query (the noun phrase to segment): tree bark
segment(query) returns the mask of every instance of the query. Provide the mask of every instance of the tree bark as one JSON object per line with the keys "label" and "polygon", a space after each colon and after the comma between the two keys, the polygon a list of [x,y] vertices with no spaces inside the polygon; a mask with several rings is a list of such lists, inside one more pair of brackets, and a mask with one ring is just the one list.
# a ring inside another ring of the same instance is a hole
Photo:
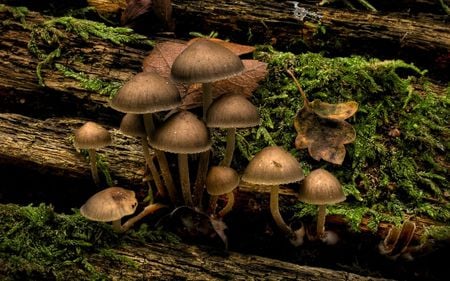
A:
{"label": "tree bark", "polygon": [[104,259],[93,257],[91,261],[96,265],[98,270],[107,274],[113,280],[308,280],[312,281],[319,280],[328,280],[332,281],[339,280],[366,281],[387,280],[379,278],[361,276],[353,273],[299,265],[262,257],[231,252],[224,255],[211,255],[212,250],[207,248],[180,244],[162,244],[154,243],[143,246],[124,247],[115,251],[120,255],[128,258],[140,265],[137,269],[130,266],[126,267],[108,266]]}
{"label": "tree bark", "polygon": [[212,31],[217,31],[221,37],[228,38],[237,42],[250,42],[254,44],[273,44],[277,48],[283,50],[301,51],[306,49],[314,51],[327,51],[334,55],[343,55],[360,54],[377,56],[383,58],[398,58],[414,62],[433,71],[445,71],[450,74],[450,25],[446,24],[444,19],[434,20],[425,16],[417,17],[411,17],[399,14],[382,14],[353,11],[340,10],[305,4],[296,4],[292,1],[266,1],[262,2],[255,0],[231,1],[194,0],[192,1],[174,1],[173,5],[177,28],[176,32],[185,36],[192,31],[196,31],[208,34]]}

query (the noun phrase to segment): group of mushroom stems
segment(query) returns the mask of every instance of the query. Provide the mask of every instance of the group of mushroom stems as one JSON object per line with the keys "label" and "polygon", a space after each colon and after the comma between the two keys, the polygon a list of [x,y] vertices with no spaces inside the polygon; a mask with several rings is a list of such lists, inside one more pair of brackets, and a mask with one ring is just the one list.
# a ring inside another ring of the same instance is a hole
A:
{"label": "group of mushroom stems", "polygon": [[[231,167],[235,145],[236,129],[253,127],[259,125],[260,120],[257,108],[244,96],[236,93],[225,94],[213,100],[212,83],[238,74],[245,70],[241,59],[227,48],[207,39],[199,39],[190,44],[175,60],[171,66],[171,78],[165,78],[154,72],[142,72],[137,74],[126,83],[111,100],[110,105],[115,110],[125,113],[119,128],[123,133],[140,139],[146,164],[160,199],[168,195],[172,205],[180,205],[179,197],[165,153],[177,153],[179,181],[184,205],[203,209],[203,190],[206,189],[210,196],[207,210],[212,217],[221,218],[231,211],[234,203],[234,191],[239,185],[241,181],[253,185],[270,187],[270,210],[275,223],[294,245],[302,245],[305,232],[304,227],[295,230],[285,223],[279,211],[279,186],[304,180],[299,190],[299,199],[304,202],[318,205],[316,237],[326,241],[331,237],[324,229],[326,210],[326,205],[345,201],[345,196],[338,180],[330,173],[322,169],[313,170],[305,179],[300,164],[293,155],[278,146],[270,146],[263,149],[254,156],[241,176]],[[133,214],[138,204],[133,191],[118,187],[109,187],[93,195],[80,209],[81,214],[91,220],[112,222],[114,230],[122,232],[127,230],[142,218],[166,205],[152,202],[139,213],[121,225],[121,218]],[[92,178],[97,186],[101,183],[97,171],[95,150],[111,144],[111,138],[108,131],[94,122],[88,122],[75,132],[74,144],[76,148],[88,150],[91,163]],[[189,111],[181,109],[181,98],[175,83],[202,83],[202,118]],[[218,164],[208,168],[211,149],[211,128],[227,129],[224,159]],[[191,191],[188,161],[188,154],[200,154],[195,183]],[[153,113],[174,112],[156,127],[153,118]],[[217,203],[219,196],[226,196],[226,205],[216,213]],[[150,147],[156,157],[157,166],[150,152]]]}

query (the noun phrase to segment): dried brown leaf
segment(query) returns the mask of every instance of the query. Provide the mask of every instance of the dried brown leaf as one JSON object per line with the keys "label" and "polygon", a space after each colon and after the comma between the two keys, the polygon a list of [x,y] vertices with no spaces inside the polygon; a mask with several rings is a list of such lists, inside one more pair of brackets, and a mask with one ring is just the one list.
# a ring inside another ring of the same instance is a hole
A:
{"label": "dried brown leaf", "polygon": [[353,127],[348,122],[341,120],[324,119],[315,114],[309,107],[303,107],[297,114],[294,120],[294,125],[298,134],[295,141],[295,145],[297,149],[301,149],[308,148],[308,151],[311,157],[318,161],[322,159],[334,164],[341,165],[345,157],[346,151],[344,145],[353,142],[356,137],[356,133]]}
{"label": "dried brown leaf", "polygon": [[354,101],[345,102],[336,104],[332,104],[318,100],[314,100],[314,101],[310,103],[310,108],[311,106],[312,111],[322,118],[338,120],[344,120],[354,115],[358,108],[358,103]]}
{"label": "dried brown leaf", "polygon": [[[242,60],[245,68],[241,74],[223,80],[217,81],[212,83],[212,89],[213,99],[227,93],[233,93],[247,96],[251,96],[253,91],[258,87],[259,83],[267,74],[267,64],[256,60]],[[201,105],[202,97],[201,86],[199,83],[190,85],[186,94],[183,99],[182,107],[191,108]]]}
{"label": "dried brown leaf", "polygon": [[[256,60],[242,60],[245,69],[241,74],[219,81],[213,82],[212,90],[214,98],[226,93],[236,93],[251,96],[253,91],[258,87],[258,83],[267,76],[267,64]],[[163,77],[170,78],[170,69],[177,56],[186,48],[187,44],[184,42],[177,42],[168,41],[157,44],[149,55],[143,61],[143,72],[156,72]],[[202,92],[200,84],[195,83],[187,86],[178,83],[178,88],[183,99],[182,107],[187,108],[192,108],[201,105]]]}

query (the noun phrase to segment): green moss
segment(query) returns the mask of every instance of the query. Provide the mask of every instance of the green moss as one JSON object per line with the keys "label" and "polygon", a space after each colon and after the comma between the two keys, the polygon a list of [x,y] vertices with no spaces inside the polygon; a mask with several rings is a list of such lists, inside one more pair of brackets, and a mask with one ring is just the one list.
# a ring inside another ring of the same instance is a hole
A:
{"label": "green moss", "polygon": [[2,220],[0,228],[0,279],[7,280],[108,280],[109,278],[96,270],[89,260],[89,255],[98,255],[113,265],[125,265],[136,267],[136,263],[115,253],[112,248],[125,244],[129,241],[135,241],[135,236],[145,242],[154,241],[179,241],[174,235],[142,226],[140,231],[132,231],[126,236],[121,236],[115,233],[108,224],[88,221],[76,212],[70,215],[58,214],[53,211],[52,207],[44,205],[22,207],[10,204],[8,205],[0,205],[0,216]]}
{"label": "green moss", "polygon": [[28,26],[25,18],[29,11],[26,7],[13,7],[2,4],[0,4],[0,13],[8,13],[12,16],[14,20],[4,20],[0,22],[0,25],[4,26],[17,24],[19,25],[23,28],[28,28]]}
{"label": "green moss", "polygon": [[45,86],[44,80],[42,76],[42,69],[45,67],[52,67],[53,63],[58,59],[66,56],[69,51],[67,48],[69,46],[68,42],[78,39],[88,44],[91,37],[96,37],[120,46],[125,45],[140,45],[153,46],[153,41],[147,39],[145,36],[134,33],[132,29],[124,27],[114,27],[108,26],[103,23],[82,19],[65,16],[66,17],[54,18],[46,21],[40,24],[37,24],[31,28],[31,38],[28,44],[29,51],[40,60],[36,68],[36,74],[40,85]]}
{"label": "green moss", "polygon": [[[362,215],[372,217],[376,221],[381,219],[396,222],[402,221],[406,215],[424,215],[443,222],[450,222],[450,207],[447,199],[443,195],[445,191],[449,192],[448,177],[448,155],[450,130],[448,126],[449,106],[449,93],[435,92],[424,77],[425,72],[412,65],[399,60],[382,61],[355,56],[344,58],[327,58],[319,54],[309,53],[298,55],[278,52],[266,47],[260,47],[255,57],[269,64],[269,75],[254,94],[253,101],[259,108],[262,120],[261,127],[246,131],[242,130],[237,135],[237,163],[247,163],[251,156],[265,146],[275,144],[283,146],[299,158],[306,171],[319,167],[323,167],[333,172],[340,180],[348,197],[347,204],[336,205],[329,211],[344,216],[355,226]],[[304,149],[299,151],[293,147],[296,133],[292,123],[296,112],[303,104],[300,96],[293,82],[285,72],[286,67],[293,70],[310,100],[319,99],[331,103],[353,100],[358,102],[360,106],[356,115],[349,120],[357,131],[357,137],[354,143],[346,146],[347,152],[346,158],[342,166],[338,166],[313,160]],[[305,215],[304,209],[302,203],[299,207],[299,214]],[[391,136],[390,132],[395,129],[399,132],[399,136]]]}
{"label": "green moss", "polygon": [[81,87],[89,91],[93,91],[99,94],[108,96],[112,98],[122,86],[124,82],[117,80],[111,80],[101,79],[97,77],[88,75],[84,73],[75,71],[70,68],[58,63],[55,63],[55,68],[59,71],[66,77],[72,78],[78,81]]}

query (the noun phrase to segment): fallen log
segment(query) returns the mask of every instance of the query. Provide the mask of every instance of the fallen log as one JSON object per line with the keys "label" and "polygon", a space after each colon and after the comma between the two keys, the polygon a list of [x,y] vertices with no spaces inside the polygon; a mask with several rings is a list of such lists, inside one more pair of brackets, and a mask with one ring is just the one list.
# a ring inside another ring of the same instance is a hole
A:
{"label": "fallen log", "polygon": [[211,249],[195,246],[171,244],[147,244],[142,247],[126,247],[115,250],[119,255],[126,257],[139,264],[138,269],[112,267],[104,263],[104,259],[93,257],[98,270],[105,273],[114,280],[189,280],[306,280],[350,280],[354,281],[383,280],[387,279],[368,277],[346,272],[299,265],[262,257],[231,252],[225,257],[211,254]]}
{"label": "fallen log", "polygon": [[[51,118],[44,120],[40,120],[16,114],[6,113],[0,113],[0,166],[18,169],[25,175],[30,171],[38,172],[44,178],[62,177],[66,180],[71,180],[79,192],[78,197],[87,196],[86,194],[92,194],[93,185],[90,174],[89,163],[73,146],[72,139],[73,131],[82,124],[83,120],[71,118]],[[144,172],[143,166],[144,160],[139,141],[123,134],[119,130],[108,127],[112,135],[113,144],[98,151],[103,156],[113,179],[117,185],[131,188],[139,192],[146,192],[143,182]],[[269,204],[269,188],[241,185],[236,195],[235,215],[246,217],[254,215],[261,215],[261,211],[267,211]],[[294,205],[297,201],[295,191],[286,187],[282,187],[280,193],[280,205],[286,207]],[[432,220],[424,218],[415,218],[418,229],[415,234],[415,239],[418,240],[428,226],[441,224]],[[347,229],[347,222],[339,216],[329,216],[326,220],[343,230]],[[394,225],[384,222],[378,225],[377,235],[385,238],[387,231]],[[23,185],[33,182],[33,192],[38,192],[47,188],[35,180],[25,177]],[[362,219],[359,230],[363,233],[373,233],[368,226],[370,220]],[[54,192],[62,196],[71,188],[67,186]],[[58,203],[58,195],[54,193],[56,207],[60,208],[67,202]],[[11,182],[9,174],[2,174],[6,182]],[[5,185],[0,193],[5,193],[9,186]],[[21,188],[19,179],[14,190]],[[76,204],[69,207],[78,207]]]}
{"label": "fallen log", "polygon": [[409,17],[396,14],[381,14],[339,10],[298,3],[294,1],[265,1],[263,5],[260,1],[249,0],[243,1],[223,1],[217,2],[208,0],[204,1],[173,1],[174,14],[177,24],[177,33],[185,36],[193,30],[207,34],[212,31],[216,31],[222,36],[237,42],[250,42],[258,44],[274,44],[278,49],[298,51],[306,48],[313,51],[325,50],[334,55],[342,55],[361,54],[377,56],[383,58],[399,58],[416,63],[432,70],[436,68],[448,72],[450,65],[448,59],[450,47],[450,26],[444,22],[435,21],[425,17]]}

